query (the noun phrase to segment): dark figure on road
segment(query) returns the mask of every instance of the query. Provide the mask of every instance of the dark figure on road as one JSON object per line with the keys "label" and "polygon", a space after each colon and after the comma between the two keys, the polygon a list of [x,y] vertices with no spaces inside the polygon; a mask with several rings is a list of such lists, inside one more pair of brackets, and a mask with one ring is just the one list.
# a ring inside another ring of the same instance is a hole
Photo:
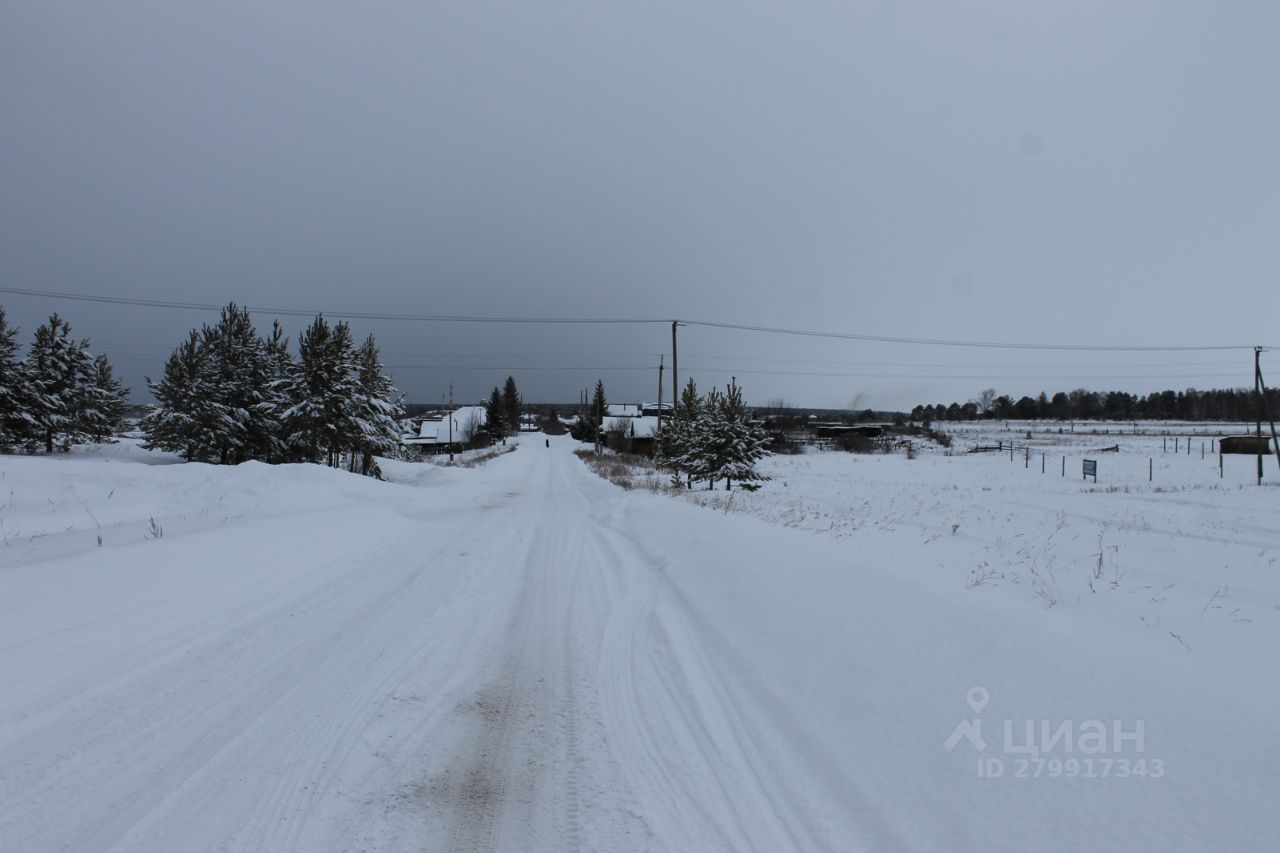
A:
{"label": "dark figure on road", "polygon": [[549,448],[549,438],[544,440],[547,448]]}

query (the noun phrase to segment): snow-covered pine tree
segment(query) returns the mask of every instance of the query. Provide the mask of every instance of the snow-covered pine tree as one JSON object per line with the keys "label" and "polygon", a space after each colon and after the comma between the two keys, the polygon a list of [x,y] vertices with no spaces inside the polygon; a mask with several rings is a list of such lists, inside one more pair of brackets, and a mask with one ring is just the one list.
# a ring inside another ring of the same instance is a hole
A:
{"label": "snow-covered pine tree", "polygon": [[105,355],[98,355],[90,361],[86,359],[81,365],[82,372],[77,410],[80,429],[98,443],[111,441],[122,431],[129,390],[114,375],[111,364]]}
{"label": "snow-covered pine tree", "polygon": [[486,419],[485,430],[494,441],[501,441],[507,434],[507,425],[506,421],[507,411],[502,392],[495,386],[486,405]]}
{"label": "snow-covered pine tree", "polygon": [[18,356],[19,346],[17,339],[18,329],[8,325],[4,310],[0,306],[0,452],[6,452],[27,443],[32,433],[33,424],[28,413],[27,389],[28,383],[24,373],[23,364]]}
{"label": "snow-covered pine tree", "polygon": [[723,453],[718,439],[720,434],[719,425],[722,395],[713,387],[699,402],[689,425],[685,441],[685,450],[680,459],[680,467],[691,480],[706,480],[710,490],[720,477]]}
{"label": "snow-covered pine tree", "polygon": [[192,329],[187,339],[172,352],[165,365],[162,378],[158,381],[147,378],[148,387],[157,402],[150,410],[141,424],[145,437],[143,447],[182,454],[187,461],[208,461],[219,445],[211,403],[211,392],[206,381],[204,354],[199,333]]}
{"label": "snow-covered pine tree", "polygon": [[671,484],[678,489],[688,484],[690,475],[682,466],[684,454],[688,451],[694,421],[700,412],[700,400],[694,379],[690,376],[673,408],[672,416],[664,422],[658,444],[658,454],[663,463],[672,470]]}
{"label": "snow-covered pine tree", "polygon": [[89,359],[86,341],[77,341],[70,337],[70,325],[55,313],[37,329],[25,363],[28,397],[28,412],[31,418],[36,441],[44,442],[45,451],[52,454],[55,444],[68,451],[72,443],[89,438],[81,427],[77,413],[82,378],[87,374],[83,364]]}
{"label": "snow-covered pine tree", "polygon": [[321,314],[299,337],[299,360],[288,385],[292,402],[284,416],[290,440],[303,450],[308,461],[323,462],[332,467],[340,467],[342,453],[357,444],[360,435],[355,416],[355,402],[358,392],[353,347],[349,326],[342,321],[331,328]]}
{"label": "snow-covered pine tree", "polygon": [[303,458],[303,451],[291,443],[285,421],[285,415],[292,403],[290,396],[290,383],[296,364],[289,350],[289,342],[278,320],[274,320],[271,333],[263,343],[269,378],[261,408],[265,415],[269,432],[270,448],[267,460],[272,463],[294,461]]}
{"label": "snow-covered pine tree", "polygon": [[521,409],[522,401],[513,376],[508,376],[502,392],[502,397],[504,412],[504,424],[508,435],[515,435],[519,433],[521,424]]}
{"label": "snow-covered pine tree", "polygon": [[[357,393],[355,415],[360,431],[357,446],[360,472],[366,476],[382,477],[374,456],[391,454],[399,447],[400,435],[398,419],[403,413],[400,403],[400,397],[390,379],[383,372],[383,367],[374,337],[370,335],[355,353],[357,369]],[[356,470],[357,453],[353,451],[351,470]]]}
{"label": "snow-covered pine tree", "polygon": [[751,422],[748,409],[743,401],[741,390],[734,379],[729,385],[718,406],[718,415],[713,421],[713,441],[716,448],[714,455],[718,465],[716,473],[725,480],[726,490],[731,489],[733,482],[739,482],[746,490],[755,490],[760,482],[769,479],[756,470],[756,464],[768,454],[767,445],[768,437]]}
{"label": "snow-covered pine tree", "polygon": [[210,397],[210,406],[217,432],[217,457],[222,464],[236,464],[249,459],[269,459],[273,446],[269,390],[272,374],[264,342],[257,336],[248,310],[231,303],[221,311],[219,322],[213,327],[206,326],[201,333],[206,382]]}

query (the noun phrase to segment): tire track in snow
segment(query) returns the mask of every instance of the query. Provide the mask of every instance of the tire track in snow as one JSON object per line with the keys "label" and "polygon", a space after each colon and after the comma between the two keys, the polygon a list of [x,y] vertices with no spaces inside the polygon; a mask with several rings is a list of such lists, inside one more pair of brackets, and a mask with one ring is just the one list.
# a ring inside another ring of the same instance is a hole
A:
{"label": "tire track in snow", "polygon": [[793,805],[768,782],[768,768],[690,622],[689,615],[665,578],[666,559],[653,555],[620,527],[621,504],[615,504],[612,518],[596,512],[595,536],[619,564],[628,565],[632,591],[618,604],[610,620],[601,655],[603,696],[611,723],[610,734],[620,753],[644,759],[622,764],[640,798],[661,813],[650,821],[655,826],[680,829],[684,835],[664,839],[669,849],[705,848],[766,851],[819,849]]}

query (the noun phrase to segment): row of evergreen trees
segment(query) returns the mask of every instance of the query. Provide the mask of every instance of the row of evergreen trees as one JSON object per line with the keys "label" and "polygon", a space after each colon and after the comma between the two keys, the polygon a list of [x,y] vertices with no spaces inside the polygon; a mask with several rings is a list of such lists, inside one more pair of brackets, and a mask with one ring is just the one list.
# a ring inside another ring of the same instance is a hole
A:
{"label": "row of evergreen trees", "polygon": [[0,306],[0,453],[20,448],[32,453],[42,447],[50,454],[57,448],[67,451],[73,443],[88,441],[108,441],[121,430],[129,392],[114,375],[112,367],[105,355],[92,356],[88,339],[75,340],[68,322],[55,313],[37,329],[25,357],[19,357],[18,329],[8,324],[4,311]]}
{"label": "row of evergreen trees", "polygon": [[160,381],[146,380],[157,402],[141,424],[146,437],[144,446],[178,453],[188,460],[232,464],[253,460],[269,462],[321,462],[378,477],[375,456],[393,454],[399,447],[400,397],[384,372],[373,335],[356,347],[348,323],[331,324],[320,315],[300,335],[296,359],[277,320],[268,338],[258,336],[248,311],[232,303],[222,310],[218,323],[195,330],[170,354]]}
{"label": "row of evergreen trees", "polygon": [[[1259,413],[1258,396],[1252,389],[1168,390],[1141,396],[1119,391],[1101,392],[1078,389],[1070,392],[1059,392],[1050,397],[1043,392],[1035,398],[1024,396],[1016,400],[1006,395],[996,396],[990,391],[983,392],[977,400],[961,403],[916,406],[911,413],[913,421],[940,420],[958,421],[985,418],[1030,420],[1037,419],[1076,420],[1099,419],[1122,420],[1172,420],[1252,421]],[[1268,389],[1266,397],[1267,410],[1274,414],[1280,413],[1280,390]]]}
{"label": "row of evergreen trees", "polygon": [[694,381],[691,377],[682,392],[670,419],[664,421],[658,441],[658,456],[662,463],[673,471],[672,484],[677,487],[692,487],[693,481],[706,481],[708,489],[714,488],[716,482],[724,479],[726,491],[736,482],[746,489],[755,490],[766,477],[756,471],[756,465],[767,453],[768,437],[752,422],[736,379],[722,392],[714,388],[705,395],[699,395]]}
{"label": "row of evergreen trees", "polygon": [[485,430],[493,440],[501,440],[510,435],[518,434],[521,426],[521,410],[523,402],[513,377],[509,375],[501,391],[496,385],[493,389],[485,409],[486,421]]}

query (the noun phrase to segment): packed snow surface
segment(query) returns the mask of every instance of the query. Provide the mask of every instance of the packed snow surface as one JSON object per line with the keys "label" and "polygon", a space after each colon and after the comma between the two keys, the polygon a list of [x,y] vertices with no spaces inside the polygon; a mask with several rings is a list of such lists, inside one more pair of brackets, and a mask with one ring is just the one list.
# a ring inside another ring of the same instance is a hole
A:
{"label": "packed snow surface", "polygon": [[[1280,830],[1280,751],[1272,730],[1280,713],[1280,477],[1271,458],[1264,486],[1252,486],[1252,459],[1192,455],[1163,453],[1158,436],[1126,437],[1119,452],[1093,453],[1112,439],[1040,436],[1014,455],[959,453],[990,438],[974,434],[915,458],[830,453],[771,458],[759,493],[623,491],[590,472],[565,438],[526,437],[517,450],[470,469],[386,462],[389,484],[314,466],[187,466],[127,443],[50,458],[0,457],[0,851],[113,850],[869,850],[1272,850]],[[1081,480],[1080,459],[1099,459],[1099,482]]]}

